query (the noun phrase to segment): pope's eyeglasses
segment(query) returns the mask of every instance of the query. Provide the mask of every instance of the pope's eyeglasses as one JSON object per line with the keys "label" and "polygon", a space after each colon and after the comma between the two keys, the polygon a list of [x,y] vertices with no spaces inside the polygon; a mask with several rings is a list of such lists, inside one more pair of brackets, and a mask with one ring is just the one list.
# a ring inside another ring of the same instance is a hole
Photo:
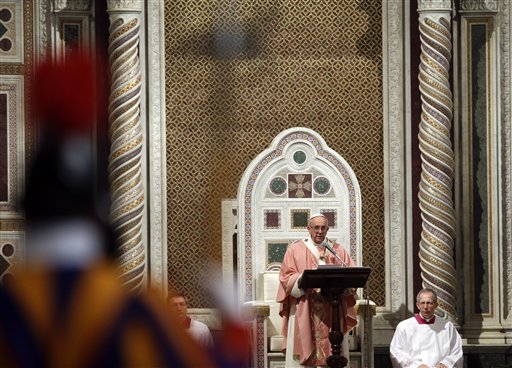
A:
{"label": "pope's eyeglasses", "polygon": [[326,232],[328,230],[328,226],[315,226],[311,228],[316,232]]}

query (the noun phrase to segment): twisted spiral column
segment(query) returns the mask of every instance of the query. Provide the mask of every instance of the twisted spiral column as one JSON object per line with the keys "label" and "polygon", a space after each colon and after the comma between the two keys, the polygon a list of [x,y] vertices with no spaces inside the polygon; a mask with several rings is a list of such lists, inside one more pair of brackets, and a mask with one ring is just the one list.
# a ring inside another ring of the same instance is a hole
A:
{"label": "twisted spiral column", "polygon": [[118,265],[123,283],[131,292],[139,292],[143,288],[146,259],[142,233],[144,201],[144,190],[142,182],[142,164],[143,134],[140,116],[141,88],[141,76],[139,56],[140,19],[141,1],[108,1],[108,8],[111,24],[109,30],[109,64],[111,75],[111,92],[109,100],[109,116],[111,147],[108,166],[112,200],[111,211],[111,219],[120,251]]}
{"label": "twisted spiral column", "polygon": [[447,0],[444,5],[439,1],[420,1],[419,7],[420,19],[419,23],[421,46],[419,85],[422,103],[422,109],[419,133],[419,146],[421,153],[422,169],[419,187],[419,198],[422,221],[422,229],[419,256],[423,287],[429,287],[437,292],[439,307],[437,312],[452,322],[457,322],[456,301],[456,272],[454,264],[454,244],[456,220],[452,195],[454,171],[454,156],[450,136],[451,122],[453,115],[453,106],[449,80],[449,72],[452,46],[451,41],[451,3]]}

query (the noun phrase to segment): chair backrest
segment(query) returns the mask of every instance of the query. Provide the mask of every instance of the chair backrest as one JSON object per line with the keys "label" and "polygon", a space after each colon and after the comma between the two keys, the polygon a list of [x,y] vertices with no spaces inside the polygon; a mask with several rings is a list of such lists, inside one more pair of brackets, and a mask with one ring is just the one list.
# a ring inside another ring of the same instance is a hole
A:
{"label": "chair backrest", "polygon": [[269,306],[269,316],[267,320],[267,336],[273,336],[280,335],[282,331],[282,318],[279,313],[280,304],[276,302],[276,298],[279,282],[279,271],[267,271],[260,273],[258,282],[259,294],[256,300],[263,302]]}
{"label": "chair backrest", "polygon": [[238,256],[237,269],[240,301],[244,302],[258,299],[257,291],[261,289],[261,274],[266,271],[279,270],[282,259],[289,244],[307,235],[307,222],[312,213],[323,213],[329,220],[330,229],[328,234],[329,238],[343,245],[350,253],[357,265],[362,265],[361,232],[361,197],[359,185],[354,172],[345,160],[336,152],[327,146],[323,138],[313,130],[305,128],[293,128],[282,132],[275,138],[270,146],[253,160],[247,168],[240,183],[238,194],[238,211],[239,215],[237,252]]}

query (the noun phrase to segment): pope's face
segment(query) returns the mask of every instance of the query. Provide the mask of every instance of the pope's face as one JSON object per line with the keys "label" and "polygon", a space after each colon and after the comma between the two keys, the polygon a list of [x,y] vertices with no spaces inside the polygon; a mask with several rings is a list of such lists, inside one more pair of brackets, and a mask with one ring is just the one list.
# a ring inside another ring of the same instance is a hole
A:
{"label": "pope's face", "polygon": [[181,320],[185,320],[185,319],[187,315],[187,304],[185,298],[184,298],[180,296],[178,297],[174,297],[170,299],[169,304],[172,311],[176,313],[177,317]]}
{"label": "pope's face", "polygon": [[430,319],[434,314],[434,312],[437,307],[437,302],[434,302],[433,296],[431,292],[428,292],[420,294],[419,299],[416,304],[417,307],[422,317],[426,319]]}
{"label": "pope's face", "polygon": [[329,229],[327,219],[323,217],[319,216],[312,219],[310,221],[307,228],[310,235],[312,239],[316,244],[320,244],[325,240],[327,233]]}

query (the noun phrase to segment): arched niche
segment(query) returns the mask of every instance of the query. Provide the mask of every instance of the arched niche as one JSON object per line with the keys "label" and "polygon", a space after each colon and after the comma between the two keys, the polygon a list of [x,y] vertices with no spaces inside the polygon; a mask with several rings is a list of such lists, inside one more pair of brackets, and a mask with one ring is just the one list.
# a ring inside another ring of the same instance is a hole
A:
{"label": "arched niche", "polygon": [[269,147],[258,155],[245,170],[240,183],[238,194],[238,242],[237,246],[239,299],[244,302],[255,298],[260,273],[270,269],[278,269],[287,246],[294,241],[307,236],[307,221],[313,213],[324,213],[331,223],[328,238],[344,245],[358,265],[362,265],[361,230],[361,196],[358,181],[351,167],[337,152],[330,148],[318,133],[310,129],[298,127],[286,130],[277,135]]}

